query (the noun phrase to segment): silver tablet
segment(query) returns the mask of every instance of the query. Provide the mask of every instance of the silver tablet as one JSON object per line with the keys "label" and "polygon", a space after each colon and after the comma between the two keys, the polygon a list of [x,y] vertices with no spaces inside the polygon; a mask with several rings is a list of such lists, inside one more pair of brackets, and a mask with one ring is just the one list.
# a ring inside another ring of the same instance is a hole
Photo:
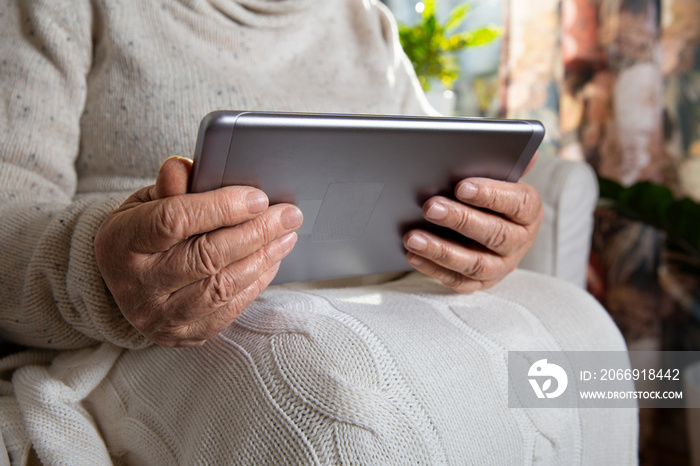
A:
{"label": "silver tablet", "polygon": [[452,198],[455,184],[465,177],[487,177],[515,182],[519,179],[544,137],[544,126],[538,121],[445,117],[422,117],[229,111],[218,111],[205,116],[200,126],[189,185],[190,192],[201,192],[229,185],[250,185],[262,189],[273,203],[286,202],[297,204],[305,217],[295,248],[282,262],[274,284],[410,270],[402,244],[402,235],[413,227],[426,228],[448,237],[451,233],[422,221],[421,207],[424,201],[438,193]]}

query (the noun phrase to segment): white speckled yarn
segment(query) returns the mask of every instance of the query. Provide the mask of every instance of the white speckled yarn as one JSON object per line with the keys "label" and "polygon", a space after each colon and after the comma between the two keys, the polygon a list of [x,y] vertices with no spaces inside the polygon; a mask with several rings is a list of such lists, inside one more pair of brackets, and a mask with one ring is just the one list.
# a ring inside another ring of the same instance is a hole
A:
{"label": "white speckled yarn", "polygon": [[191,155],[200,119],[210,111],[224,109],[255,109],[363,113],[424,113],[422,95],[416,92],[415,80],[392,34],[394,26],[383,8],[371,2],[340,0],[212,0],[148,1],[37,1],[4,1],[0,6],[0,48],[2,52],[0,133],[3,137],[0,158],[0,242],[7,246],[0,267],[0,301],[2,305],[0,335],[28,345],[55,348],[78,348],[104,340],[130,349],[148,344],[121,316],[99,276],[92,250],[92,239],[100,222],[132,192],[152,182],[163,160],[172,155]]}
{"label": "white speckled yarn", "polygon": [[24,353],[0,361],[0,427],[12,464],[22,464],[35,455],[45,464],[374,464],[441,463],[564,464],[634,463],[636,435],[635,410],[545,410],[526,412],[506,408],[505,350],[510,349],[622,349],[625,345],[605,313],[586,295],[569,285],[520,271],[489,292],[460,297],[418,274],[380,285],[328,290],[290,286],[270,288],[226,331],[200,348],[173,351],[151,346],[122,317],[97,271],[91,242],[100,223],[128,194],[152,181],[162,161],[170,155],[191,155],[200,118],[217,108],[376,113],[424,113],[427,107],[395,36],[394,25],[384,9],[373,0],[1,0],[0,5],[0,239],[0,336],[26,345],[53,350]]}

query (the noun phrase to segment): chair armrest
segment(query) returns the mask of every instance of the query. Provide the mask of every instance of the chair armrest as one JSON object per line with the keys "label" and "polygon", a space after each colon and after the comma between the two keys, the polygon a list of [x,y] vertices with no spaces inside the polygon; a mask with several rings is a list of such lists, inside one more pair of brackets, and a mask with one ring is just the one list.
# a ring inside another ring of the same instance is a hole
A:
{"label": "chair armrest", "polygon": [[586,163],[569,161],[540,153],[538,160],[523,181],[534,186],[540,194],[544,208],[544,218],[533,245],[521,262],[520,268],[538,272],[565,279],[584,288],[586,283],[587,266],[589,258],[594,220],[593,216],[599,193],[597,179],[592,168]]}

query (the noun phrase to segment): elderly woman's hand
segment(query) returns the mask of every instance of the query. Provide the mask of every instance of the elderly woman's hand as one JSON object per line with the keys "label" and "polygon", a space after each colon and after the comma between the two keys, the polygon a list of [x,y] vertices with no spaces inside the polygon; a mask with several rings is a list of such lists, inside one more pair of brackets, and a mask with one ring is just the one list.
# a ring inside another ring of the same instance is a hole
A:
{"label": "elderly woman's hand", "polygon": [[408,251],[407,259],[415,269],[437,279],[447,286],[459,292],[470,292],[491,287],[516,268],[522,258],[533,242],[543,216],[543,210],[539,194],[533,187],[523,183],[511,183],[482,178],[465,179],[457,185],[455,192],[457,201],[439,196],[430,199],[423,205],[423,215],[430,222],[453,230],[473,242],[467,245],[445,239],[423,230],[411,230],[404,237],[404,245]]}
{"label": "elderly woman's hand", "polygon": [[301,212],[294,205],[280,204],[269,207],[268,199],[261,191],[250,187],[228,187],[200,194],[185,194],[191,162],[180,158],[170,158],[163,164],[155,185],[142,189],[130,197],[101,224],[95,239],[95,249],[98,266],[104,279],[123,315],[143,335],[161,346],[190,346],[199,345],[216,335],[238,317],[245,307],[268,286],[276,274],[280,262],[292,249],[296,241],[296,232],[302,222]]}

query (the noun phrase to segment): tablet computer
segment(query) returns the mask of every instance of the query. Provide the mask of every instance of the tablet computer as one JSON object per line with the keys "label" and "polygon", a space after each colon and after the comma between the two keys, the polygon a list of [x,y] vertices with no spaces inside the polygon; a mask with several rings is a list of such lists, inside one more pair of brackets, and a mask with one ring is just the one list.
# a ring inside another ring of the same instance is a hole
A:
{"label": "tablet computer", "polygon": [[402,243],[402,235],[412,227],[425,227],[447,237],[451,233],[422,221],[422,204],[431,196],[441,194],[452,198],[455,184],[466,177],[487,177],[514,182],[519,179],[544,137],[544,127],[539,121],[470,118],[288,113],[248,111],[218,111],[207,115],[200,125],[189,183],[189,192],[201,192],[229,185],[250,185],[263,190],[273,203],[288,202],[299,206],[305,218],[295,248],[282,262],[274,284],[325,279],[410,270]]}

